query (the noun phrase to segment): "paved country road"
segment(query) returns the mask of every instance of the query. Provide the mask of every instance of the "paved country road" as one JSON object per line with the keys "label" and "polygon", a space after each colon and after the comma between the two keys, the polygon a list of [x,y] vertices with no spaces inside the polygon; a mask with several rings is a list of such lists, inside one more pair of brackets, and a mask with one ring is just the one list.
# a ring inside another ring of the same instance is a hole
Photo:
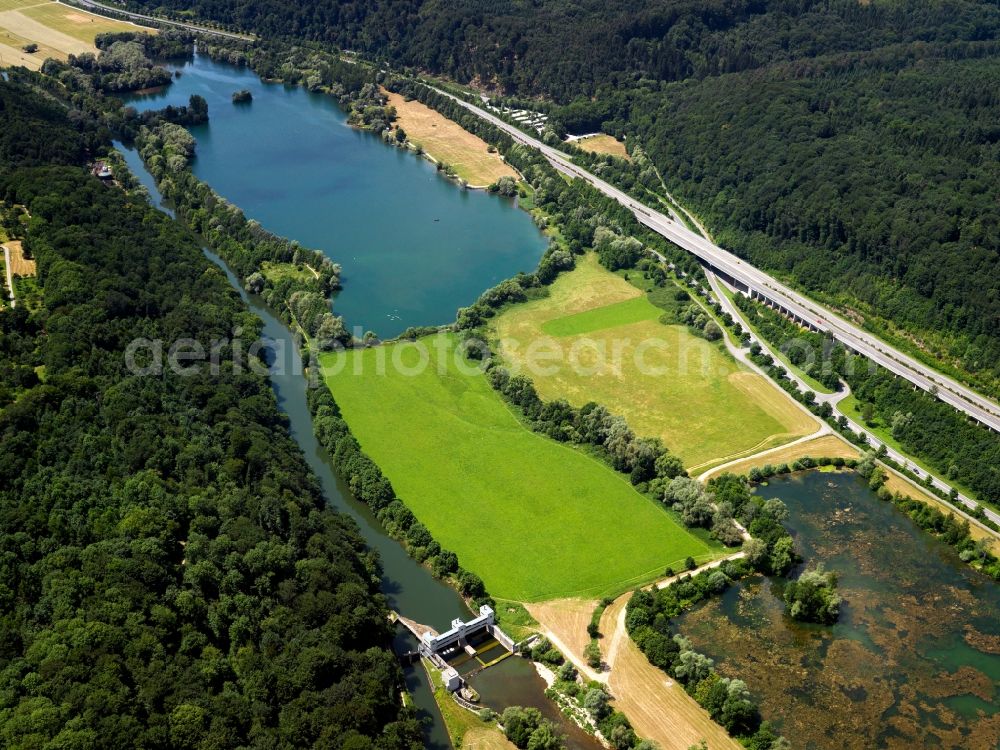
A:
{"label": "paved country road", "polygon": [[811,326],[828,333],[858,353],[867,356],[881,366],[926,391],[935,392],[937,397],[982,424],[1000,433],[1000,405],[951,378],[923,364],[859,328],[845,319],[788,287],[665,215],[638,203],[635,199],[571,162],[568,156],[490,113],[443,90],[433,87],[437,91],[504,131],[519,143],[539,150],[556,169],[568,175],[585,180],[600,191],[630,209],[638,221],[680,247],[692,253],[715,269],[753,292],[775,302],[787,311]]}

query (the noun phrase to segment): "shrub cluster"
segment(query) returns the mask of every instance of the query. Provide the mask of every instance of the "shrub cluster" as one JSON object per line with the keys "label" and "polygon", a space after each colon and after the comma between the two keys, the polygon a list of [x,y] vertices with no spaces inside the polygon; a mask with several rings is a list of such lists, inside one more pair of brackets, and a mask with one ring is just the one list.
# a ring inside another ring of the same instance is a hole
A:
{"label": "shrub cluster", "polygon": [[833,624],[839,617],[842,599],[836,590],[838,577],[833,571],[826,571],[821,562],[817,567],[803,572],[797,580],[789,582],[786,586],[783,597],[786,607],[786,611],[793,619],[822,624]]}
{"label": "shrub cluster", "polygon": [[725,591],[733,581],[750,574],[752,568],[744,560],[726,562],[717,569],[702,572],[694,576],[685,576],[662,590],[639,590],[634,593],[626,608],[626,628],[633,640],[653,665],[662,669],[675,679],[731,734],[757,747],[766,749],[784,747],[784,741],[776,736],[767,724],[761,722],[760,714],[744,681],[720,677],[716,672],[713,660],[693,649],[689,640],[671,631],[670,620],[701,601]]}
{"label": "shrub cluster", "polygon": [[[556,652],[560,665],[556,671],[556,680],[546,692],[547,696],[562,707],[563,712],[585,727],[590,723],[598,730],[613,750],[655,750],[655,743],[638,738],[626,716],[612,707],[610,703],[611,698],[606,685],[596,681],[584,682],[571,662],[562,662],[562,656]],[[549,651],[554,650],[545,643]]]}

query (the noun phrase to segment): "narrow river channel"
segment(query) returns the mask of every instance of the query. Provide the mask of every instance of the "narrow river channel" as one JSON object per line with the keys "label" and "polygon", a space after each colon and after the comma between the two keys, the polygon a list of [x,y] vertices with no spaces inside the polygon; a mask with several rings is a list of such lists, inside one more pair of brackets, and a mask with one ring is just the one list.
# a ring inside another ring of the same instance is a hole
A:
{"label": "narrow river channel", "polygon": [[[272,355],[271,382],[281,410],[287,416],[290,433],[318,477],[329,505],[356,520],[366,544],[378,553],[383,567],[382,588],[391,608],[412,619],[445,631],[456,616],[467,620],[472,615],[456,591],[433,577],[429,571],[411,559],[400,544],[386,535],[368,508],[354,499],[314,436],[306,399],[307,384],[300,357],[295,348],[291,332],[260,299],[246,293],[236,277],[219,257],[206,250],[206,256],[219,266],[252,311],[265,323],[262,335]],[[473,678],[472,685],[482,693],[483,704],[499,711],[510,705],[534,706],[559,725],[569,750],[599,750],[600,744],[568,719],[544,696],[545,684],[528,660],[512,657]],[[407,685],[417,707],[428,722],[426,745],[432,750],[445,750],[452,747],[423,669],[419,666],[405,669]],[[153,180],[135,150],[116,143],[131,171],[150,192],[152,204],[172,216],[172,209],[162,199]],[[467,304],[476,297],[481,279],[464,279],[458,288],[466,297],[459,304]],[[405,153],[406,161],[396,161],[398,170],[425,170],[427,165]],[[406,651],[415,646],[411,636],[400,629],[396,646]],[[454,194],[462,191],[431,172],[431,177]],[[431,317],[425,322],[444,323],[449,318]],[[390,148],[376,141],[371,144],[389,152]],[[461,220],[474,223],[479,213]],[[417,323],[402,318],[401,327]],[[283,228],[265,224],[268,229],[281,232]],[[227,66],[227,77],[237,70]],[[453,210],[466,211],[465,204]],[[493,197],[478,196],[499,203]],[[432,315],[443,315],[443,308]],[[528,218],[519,213],[519,221]]]}

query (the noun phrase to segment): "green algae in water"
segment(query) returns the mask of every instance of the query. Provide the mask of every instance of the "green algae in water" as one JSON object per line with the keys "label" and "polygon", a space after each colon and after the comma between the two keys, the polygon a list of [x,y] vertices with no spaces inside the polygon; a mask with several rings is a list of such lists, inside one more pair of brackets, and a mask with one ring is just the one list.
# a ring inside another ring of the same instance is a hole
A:
{"label": "green algae in water", "polygon": [[780,584],[755,578],[681,617],[677,626],[698,648],[716,660],[720,674],[745,679],[761,705],[763,717],[774,720],[796,748],[901,748],[930,747],[994,750],[1000,745],[1000,587],[963,564],[951,548],[921,531],[891,504],[879,500],[855,474],[811,472],[773,479],[759,494],[784,500],[790,510],[789,524],[799,550],[810,563],[822,561],[840,574],[840,590],[846,600],[840,622],[830,628],[796,623],[785,617]]}

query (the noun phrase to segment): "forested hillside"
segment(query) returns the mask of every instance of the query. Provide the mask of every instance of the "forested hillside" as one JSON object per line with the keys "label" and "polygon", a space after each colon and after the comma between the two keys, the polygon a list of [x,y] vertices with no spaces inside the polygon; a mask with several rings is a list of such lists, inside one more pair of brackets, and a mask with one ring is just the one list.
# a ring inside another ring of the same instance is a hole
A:
{"label": "forested hillside", "polygon": [[522,94],[540,94],[564,101],[610,86],[619,87],[639,79],[678,80],[749,69],[778,61],[808,57],[825,52],[875,48],[900,42],[991,38],[1000,27],[1000,15],[995,4],[970,0],[905,1],[811,0],[551,0],[307,0],[131,0],[136,7],[173,9],[253,30],[271,38],[291,37],[323,42],[388,59],[392,64],[418,66],[464,81],[476,80]]}
{"label": "forested hillside", "polygon": [[71,116],[19,84],[0,82],[0,199],[31,210],[25,243],[36,258],[45,301],[39,312],[0,311],[0,363],[5,374],[0,406],[0,747],[147,748],[243,747],[420,748],[419,726],[400,702],[401,672],[390,650],[385,606],[377,587],[377,566],[351,523],[326,508],[316,483],[282,421],[267,380],[245,368],[234,369],[231,347],[222,346],[219,372],[131,374],[126,353],[130,341],[191,339],[206,348],[242,328],[246,347],[260,325],[181,226],[89,174],[82,160],[106,140],[78,112]]}
{"label": "forested hillside", "polygon": [[656,160],[669,187],[687,199],[713,229],[720,244],[826,298],[860,311],[879,332],[892,331],[887,320],[916,334],[928,346],[995,387],[1000,377],[1000,205],[996,200],[1000,168],[1000,45],[952,45],[944,48],[914,45],[880,52],[776,65],[768,69],[668,86],[658,93],[635,93],[631,127]]}

